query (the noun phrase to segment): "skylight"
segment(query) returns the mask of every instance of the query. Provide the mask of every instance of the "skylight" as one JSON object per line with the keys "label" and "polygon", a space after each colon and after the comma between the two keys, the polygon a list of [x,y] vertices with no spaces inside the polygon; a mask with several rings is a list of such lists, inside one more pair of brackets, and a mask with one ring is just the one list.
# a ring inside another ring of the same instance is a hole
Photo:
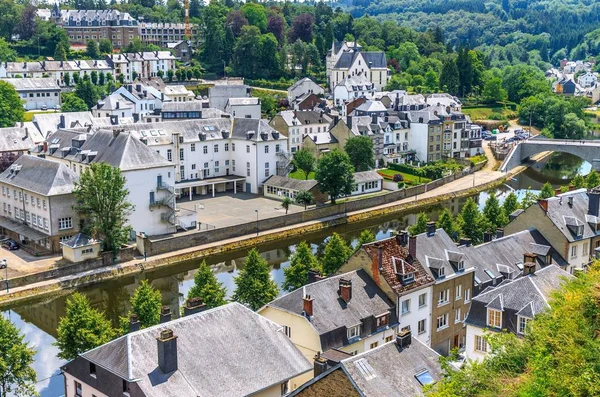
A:
{"label": "skylight", "polygon": [[422,386],[423,386],[434,383],[435,382],[428,370],[419,373],[415,375],[415,377]]}

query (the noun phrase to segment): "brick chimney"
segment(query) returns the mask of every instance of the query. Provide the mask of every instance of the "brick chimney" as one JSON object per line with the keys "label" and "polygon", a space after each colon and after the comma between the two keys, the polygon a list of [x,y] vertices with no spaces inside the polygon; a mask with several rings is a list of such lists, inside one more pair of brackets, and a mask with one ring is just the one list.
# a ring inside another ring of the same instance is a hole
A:
{"label": "brick chimney", "polygon": [[408,232],[404,230],[399,232],[396,235],[396,240],[399,245],[404,246],[408,243]]}
{"label": "brick chimney", "polygon": [[410,345],[411,343],[411,331],[408,329],[407,329],[400,331],[396,336],[396,342],[399,348],[402,349]]}
{"label": "brick chimney", "polygon": [[171,310],[169,306],[163,306],[161,307],[160,318],[160,323],[165,323],[171,321],[172,317],[172,315]]}
{"label": "brick chimney", "polygon": [[140,328],[140,323],[136,314],[132,314],[130,315],[129,324],[129,332],[134,332],[139,330]]}
{"label": "brick chimney", "polygon": [[417,249],[416,245],[417,241],[416,240],[416,236],[410,236],[409,238],[409,242],[408,247],[409,255],[414,259],[416,259],[417,256],[416,255],[417,251],[415,250]]}
{"label": "brick chimney", "polygon": [[178,369],[177,354],[177,337],[170,328],[165,330],[161,331],[159,337],[157,337],[158,363],[159,367],[165,374],[173,372]]}
{"label": "brick chimney", "polygon": [[434,236],[436,231],[436,223],[432,221],[426,223],[426,231],[428,236]]}
{"label": "brick chimney", "polygon": [[320,350],[314,358],[314,377],[316,377],[322,374],[327,371],[327,359],[323,358],[320,354]]}
{"label": "brick chimney", "polygon": [[303,297],[303,309],[305,316],[310,317],[314,316],[313,315],[313,303],[314,299],[309,295],[307,295]]}
{"label": "brick chimney", "polygon": [[548,200],[546,199],[542,199],[538,200],[538,203],[543,210],[547,213],[548,211]]}
{"label": "brick chimney", "polygon": [[352,281],[348,279],[340,278],[339,281],[339,288],[338,293],[343,300],[347,303],[349,303],[352,297]]}
{"label": "brick chimney", "polygon": [[532,275],[535,273],[536,263],[536,254],[530,253],[524,253],[523,268],[523,275]]}
{"label": "brick chimney", "polygon": [[322,276],[318,270],[317,270],[312,269],[308,271],[308,282],[309,284],[312,283],[325,279],[327,277]]}
{"label": "brick chimney", "polygon": [[198,313],[203,311],[207,309],[206,305],[202,302],[201,298],[195,297],[196,298],[191,298],[187,300],[184,306],[184,316],[186,316]]}

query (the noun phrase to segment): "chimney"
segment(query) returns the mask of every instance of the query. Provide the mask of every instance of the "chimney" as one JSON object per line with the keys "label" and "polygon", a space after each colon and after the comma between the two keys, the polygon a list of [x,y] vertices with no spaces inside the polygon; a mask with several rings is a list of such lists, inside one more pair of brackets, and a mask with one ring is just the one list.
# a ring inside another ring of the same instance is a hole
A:
{"label": "chimney", "polygon": [[139,330],[140,328],[140,323],[136,314],[132,314],[130,315],[129,326],[129,332],[134,332]]}
{"label": "chimney", "polygon": [[347,120],[346,124],[349,129],[351,130],[352,128],[352,116],[347,116]]}
{"label": "chimney", "polygon": [[596,188],[592,189],[588,192],[588,212],[590,215],[599,216],[600,212],[600,189],[594,189]]}
{"label": "chimney", "polygon": [[314,358],[314,376],[315,378],[320,375],[327,371],[327,359],[323,358],[320,354],[320,350]]}
{"label": "chimney", "polygon": [[493,234],[491,230],[486,230],[488,231],[484,232],[483,241],[484,243],[491,242],[493,238]]}
{"label": "chimney", "polygon": [[161,307],[160,318],[160,322],[161,324],[164,323],[171,321],[172,317],[172,315],[171,310],[169,306],[163,306]]}
{"label": "chimney", "polygon": [[29,135],[28,132],[28,128],[26,127],[24,132],[25,132],[23,140],[27,139]]}
{"label": "chimney", "polygon": [[399,348],[403,349],[407,347],[411,344],[411,332],[409,329],[405,329],[401,331],[396,335],[396,342]]}
{"label": "chimney", "polygon": [[58,127],[61,128],[65,128],[65,117],[62,113],[60,116],[60,121]]}
{"label": "chimney", "polygon": [[317,270],[312,269],[308,271],[308,284],[323,280],[326,278],[322,276],[318,270]]}
{"label": "chimney", "polygon": [[432,221],[428,222],[427,221],[426,230],[428,236],[433,236],[435,235],[436,227],[436,223]]}
{"label": "chimney", "polygon": [[173,332],[170,328],[165,330],[161,331],[159,337],[157,337],[158,365],[162,372],[166,374],[174,372],[178,369],[177,354],[177,336],[174,336]]}
{"label": "chimney", "polygon": [[504,237],[504,230],[502,228],[498,228],[496,232],[496,238],[499,239]]}
{"label": "chimney", "polygon": [[470,247],[472,243],[472,240],[469,238],[464,237],[459,240],[459,246],[463,246]]}
{"label": "chimney", "polygon": [[338,293],[340,296],[344,301],[344,302],[349,303],[352,297],[352,281],[348,279],[340,278],[339,281],[339,288]]}
{"label": "chimney", "polygon": [[538,203],[545,213],[549,212],[548,211],[548,200],[546,199],[540,199],[539,198]]}
{"label": "chimney", "polygon": [[404,230],[399,232],[396,235],[396,240],[399,245],[404,246],[408,243],[408,232]]}
{"label": "chimney", "polygon": [[523,268],[523,275],[532,275],[535,273],[536,261],[536,255],[532,253],[524,253]]}
{"label": "chimney", "polygon": [[560,188],[556,188],[558,189],[555,189],[555,195],[559,195],[563,193],[562,192]]}
{"label": "chimney", "polygon": [[119,123],[119,116],[117,115],[110,115],[110,123],[113,125],[118,125]]}
{"label": "chimney", "polygon": [[198,313],[203,311],[207,309],[205,304],[202,302],[201,298],[195,297],[196,298],[191,298],[187,300],[184,306],[184,316],[186,316]]}
{"label": "chimney", "polygon": [[416,259],[416,236],[410,236],[409,238],[408,249],[409,255],[414,259]]}
{"label": "chimney", "polygon": [[46,153],[48,152],[48,145],[47,141],[44,141],[43,144],[43,152]]}
{"label": "chimney", "polygon": [[116,139],[120,134],[120,130],[118,129],[114,129],[113,132],[113,138]]}
{"label": "chimney", "polygon": [[120,109],[120,103],[118,100],[116,103],[116,109]]}
{"label": "chimney", "polygon": [[314,299],[309,295],[307,295],[303,297],[303,307],[304,315],[307,317],[312,317],[313,315],[313,303]]}

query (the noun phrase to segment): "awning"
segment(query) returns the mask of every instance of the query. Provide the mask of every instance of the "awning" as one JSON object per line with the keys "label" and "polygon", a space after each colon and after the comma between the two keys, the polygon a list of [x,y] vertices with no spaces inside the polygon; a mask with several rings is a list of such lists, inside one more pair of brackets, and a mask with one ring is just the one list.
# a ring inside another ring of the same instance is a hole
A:
{"label": "awning", "polygon": [[49,236],[39,231],[34,229],[23,223],[18,222],[2,216],[0,219],[0,226],[11,231],[20,234],[28,239],[36,242],[48,238]]}
{"label": "awning", "polygon": [[245,181],[247,177],[243,177],[230,175],[231,176],[227,176],[212,178],[198,179],[194,180],[190,180],[183,182],[176,182],[174,186],[176,188],[185,188],[192,187],[207,186],[222,183],[234,182],[241,181]]}

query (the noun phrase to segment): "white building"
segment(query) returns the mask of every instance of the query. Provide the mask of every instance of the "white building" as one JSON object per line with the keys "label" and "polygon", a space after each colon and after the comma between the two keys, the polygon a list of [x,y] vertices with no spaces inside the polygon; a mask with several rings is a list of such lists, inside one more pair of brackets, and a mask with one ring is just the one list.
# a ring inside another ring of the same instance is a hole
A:
{"label": "white building", "polygon": [[427,96],[426,101],[427,105],[432,106],[441,106],[445,108],[449,107],[453,111],[460,112],[462,107],[461,101],[456,97],[446,93],[434,93]]}
{"label": "white building", "polygon": [[116,79],[121,73],[124,77],[125,82],[131,82],[137,78],[149,78],[156,77],[161,75],[166,77],[169,70],[175,70],[175,65],[176,57],[172,55],[170,51],[148,51],[148,52],[113,54],[107,55],[106,59],[109,65],[114,69]]}
{"label": "white building", "polygon": [[298,98],[303,96],[307,94],[314,94],[318,96],[324,95],[324,89],[316,83],[310,78],[306,77],[297,81],[291,86],[288,89],[288,100],[290,104]]}
{"label": "white building", "polygon": [[361,75],[359,76],[351,76],[346,78],[337,84],[333,90],[334,102],[337,107],[341,107],[346,102],[361,97],[368,99],[372,98],[375,91],[375,86],[365,76]]}
{"label": "white building", "polygon": [[250,98],[251,88],[245,84],[217,84],[209,88],[209,107],[218,109],[224,111],[228,101],[231,98]]}
{"label": "white building", "polygon": [[357,172],[354,174],[355,186],[354,190],[352,191],[351,196],[359,195],[363,194],[379,192],[383,189],[383,177],[375,171],[363,171],[361,172]]}
{"label": "white building", "polygon": [[259,98],[255,98],[251,97],[250,98],[244,97],[246,98],[229,98],[225,107],[225,112],[229,114],[234,118],[244,118],[261,119],[261,102]]}
{"label": "white building", "polygon": [[588,88],[594,86],[598,80],[598,74],[594,72],[585,72],[587,73],[581,75],[577,78],[577,82],[580,86],[584,88]]}
{"label": "white building", "polygon": [[363,52],[360,47],[352,43],[343,43],[341,46],[335,42],[332,44],[331,55],[327,60],[327,76],[329,84],[329,89],[333,92],[336,86],[342,81],[348,77],[357,76],[363,76],[374,84],[375,90],[382,91],[387,84],[389,71],[387,67],[387,61],[385,52],[381,51],[377,52]]}
{"label": "white building", "polygon": [[63,61],[51,61],[41,60],[43,61],[25,62],[0,62],[0,78],[43,78],[45,77],[53,79],[58,85],[65,86],[65,75],[69,74],[69,82],[71,86],[74,85],[73,80],[73,75],[77,74],[81,76],[85,74],[89,74],[93,71],[106,74],[110,73],[114,75],[113,69],[106,60],[85,60]]}
{"label": "white building", "polygon": [[155,115],[156,119],[161,117],[154,111],[161,110],[164,97],[162,93],[152,86],[147,86],[140,83],[130,84],[122,86],[105,98],[99,101],[97,105],[92,110],[94,117],[108,117],[112,116],[125,117],[131,117],[136,121],[142,120],[149,115]]}
{"label": "white building", "polygon": [[284,135],[288,137],[288,152],[293,153],[303,148],[303,140],[305,136],[309,136],[314,140],[319,141],[323,140],[329,142],[330,138],[329,130],[331,126],[332,120],[330,116],[320,111],[295,111],[289,110],[279,112],[269,123],[271,126]]}
{"label": "white building", "polygon": [[61,92],[60,88],[54,80],[50,78],[16,78],[14,79],[4,79],[4,81],[10,84],[14,87],[23,103],[26,110],[37,110],[45,108],[51,109],[60,107],[61,102],[60,93]]}

